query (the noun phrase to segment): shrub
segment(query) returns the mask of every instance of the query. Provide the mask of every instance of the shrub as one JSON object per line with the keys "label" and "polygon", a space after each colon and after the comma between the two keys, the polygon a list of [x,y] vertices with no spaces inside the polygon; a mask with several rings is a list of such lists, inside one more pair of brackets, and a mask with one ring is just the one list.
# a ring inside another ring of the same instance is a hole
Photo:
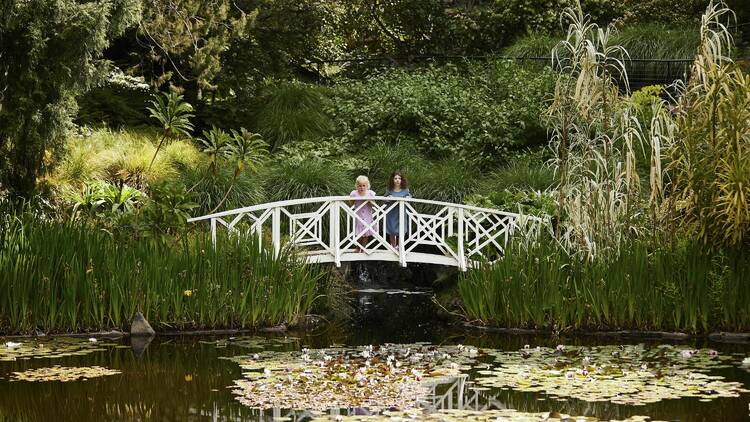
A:
{"label": "shrub", "polygon": [[[232,209],[262,203],[265,199],[261,178],[257,175],[245,172],[239,175],[234,182],[234,168],[226,166],[220,166],[216,172],[212,171],[208,164],[204,162],[197,166],[185,169],[181,174],[181,179],[188,188],[192,194],[192,201],[199,205],[190,213],[195,216],[207,214],[214,209],[225,195],[228,196],[221,207],[225,209]],[[235,187],[227,194],[228,189],[234,183]]]}
{"label": "shrub", "polygon": [[331,125],[329,119],[323,112],[323,105],[326,98],[322,96],[318,87],[295,82],[287,82],[267,88],[263,96],[263,103],[257,115],[257,124],[260,132],[274,149],[289,142],[319,138],[327,133]]}
{"label": "shrub", "polygon": [[489,165],[505,161],[522,148],[546,143],[546,133],[538,118],[546,95],[551,91],[554,81],[548,70],[532,70],[507,62],[498,62],[486,65],[470,64],[463,66],[428,67],[410,71],[402,69],[390,70],[361,81],[344,80],[334,87],[329,112],[337,127],[338,136],[351,145],[373,146],[381,142],[410,145],[431,158],[449,158]]}
{"label": "shrub", "polygon": [[486,177],[482,179],[481,188],[481,192],[491,192],[505,190],[521,190],[544,191],[553,187],[556,182],[554,171],[549,166],[545,164],[541,152],[525,154],[515,158],[511,159],[508,163],[494,171]]}
{"label": "shrub", "polygon": [[478,175],[475,169],[456,161],[441,161],[429,163],[425,168],[413,170],[407,175],[410,181],[410,189],[414,197],[425,199],[454,203],[463,203],[464,198],[477,190],[479,183]]}

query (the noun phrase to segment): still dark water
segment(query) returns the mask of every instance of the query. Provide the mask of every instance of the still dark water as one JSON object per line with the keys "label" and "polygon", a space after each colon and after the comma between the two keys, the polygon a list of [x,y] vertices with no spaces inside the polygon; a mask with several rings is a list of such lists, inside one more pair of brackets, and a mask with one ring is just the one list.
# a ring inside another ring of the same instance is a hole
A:
{"label": "still dark water", "polygon": [[[240,337],[218,336],[158,336],[139,355],[131,347],[129,340],[96,343],[99,350],[85,354],[50,358],[22,359],[0,362],[0,421],[79,421],[134,420],[176,421],[191,420],[279,420],[308,420],[309,413],[284,409],[254,410],[241,405],[232,393],[233,381],[243,377],[239,364],[224,358],[250,354],[255,351],[232,343]],[[501,351],[520,351],[525,345],[555,348],[559,343],[567,346],[615,344],[610,339],[531,337],[490,334],[453,327],[434,317],[435,311],[429,294],[406,294],[392,290],[355,293],[352,299],[355,311],[351,321],[332,326],[310,333],[248,334],[247,338],[265,337],[263,349],[284,352],[323,348],[336,344],[354,347],[390,343],[410,344],[424,342],[439,345],[463,345],[479,349],[495,349]],[[473,409],[511,408],[526,412],[559,412],[572,415],[597,417],[602,420],[623,419],[637,415],[647,416],[654,420],[709,421],[750,421],[750,393],[741,393],[739,397],[706,399],[692,398],[669,399],[642,406],[553,398],[544,392],[522,392],[507,388],[495,388],[458,392],[465,384],[447,382],[436,389],[440,397],[431,401],[433,409],[462,407]],[[12,381],[13,373],[54,365],[69,367],[100,367],[121,371],[115,375],[69,382],[51,381],[42,382]],[[674,345],[684,349],[712,348],[723,355],[734,355],[726,367],[713,370],[709,373],[750,388],[750,371],[741,365],[742,356],[750,356],[750,345],[693,342]],[[327,415],[350,414],[357,410],[328,410]],[[659,346],[646,343],[646,348]],[[33,340],[13,340],[23,343]]]}

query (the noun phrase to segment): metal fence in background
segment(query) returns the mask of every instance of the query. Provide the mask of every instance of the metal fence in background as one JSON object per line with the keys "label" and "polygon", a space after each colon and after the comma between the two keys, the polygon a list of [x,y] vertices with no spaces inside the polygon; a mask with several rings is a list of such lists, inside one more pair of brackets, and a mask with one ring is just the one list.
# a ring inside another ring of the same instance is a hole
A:
{"label": "metal fence in background", "polygon": [[[500,60],[506,60],[533,66],[550,66],[552,62],[552,57],[518,57],[496,56],[436,56],[425,55],[421,56],[397,57],[375,57],[329,60],[316,60],[308,62],[317,70],[318,82],[322,83],[326,80],[325,75],[332,69],[341,74],[352,77],[364,77],[386,68],[423,66],[428,64],[443,65],[451,63],[456,64],[471,62],[484,62]],[[633,58],[625,61],[629,87],[633,91],[648,85],[668,85],[679,79],[687,80],[693,59],[643,59]]]}

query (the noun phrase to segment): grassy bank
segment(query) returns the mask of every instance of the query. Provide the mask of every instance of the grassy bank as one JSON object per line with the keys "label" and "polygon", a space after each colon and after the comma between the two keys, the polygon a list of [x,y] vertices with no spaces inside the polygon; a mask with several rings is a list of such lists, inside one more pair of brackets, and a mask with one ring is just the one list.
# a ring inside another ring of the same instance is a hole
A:
{"label": "grassy bank", "polygon": [[106,233],[81,225],[37,222],[8,214],[1,223],[0,252],[0,334],[28,333],[33,331],[62,332],[127,328],[134,312],[141,311],[155,327],[164,329],[256,327],[294,321],[299,316],[309,313],[317,294],[318,283],[325,281],[327,274],[321,267],[302,265],[289,255],[282,255],[277,261],[268,250],[261,250],[251,241],[238,243],[222,240],[215,253],[207,236],[195,235],[174,244],[146,240],[116,239]]}
{"label": "grassy bank", "polygon": [[592,261],[575,257],[550,242],[543,242],[530,249],[519,247],[510,250],[505,258],[493,266],[470,272],[459,282],[459,291],[467,317],[501,327],[535,328],[555,331],[576,330],[610,330],[621,329],[664,330],[701,333],[717,330],[736,331],[750,331],[750,273],[750,256],[746,253],[710,253],[699,243],[659,246],[636,242],[624,247],[618,255],[610,257],[601,256]]}

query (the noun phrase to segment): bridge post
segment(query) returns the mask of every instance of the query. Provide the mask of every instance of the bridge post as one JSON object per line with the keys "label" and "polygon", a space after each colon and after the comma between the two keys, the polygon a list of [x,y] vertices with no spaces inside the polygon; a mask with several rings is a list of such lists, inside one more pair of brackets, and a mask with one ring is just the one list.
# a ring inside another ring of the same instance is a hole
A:
{"label": "bridge post", "polygon": [[404,201],[399,201],[399,257],[400,264],[403,268],[407,266],[405,253],[404,242],[404,234],[406,229],[405,224],[405,205]]}
{"label": "bridge post", "polygon": [[339,209],[340,205],[338,201],[333,201],[330,206],[329,235],[329,240],[331,247],[331,249],[336,267],[341,267],[340,254],[340,226]]}
{"label": "bridge post", "polygon": [[213,218],[210,220],[211,230],[211,237],[214,250],[216,250],[216,245],[217,241],[216,239],[217,235],[216,230],[216,220],[217,219]]}
{"label": "bridge post", "polygon": [[465,272],[467,270],[466,265],[466,261],[464,247],[464,209],[459,207],[458,211],[457,246],[457,253],[459,261],[458,266],[460,270]]}
{"label": "bridge post", "polygon": [[280,214],[281,208],[277,207],[273,209],[272,216],[272,240],[274,253],[274,257],[278,257],[280,252],[281,243],[280,228]]}

